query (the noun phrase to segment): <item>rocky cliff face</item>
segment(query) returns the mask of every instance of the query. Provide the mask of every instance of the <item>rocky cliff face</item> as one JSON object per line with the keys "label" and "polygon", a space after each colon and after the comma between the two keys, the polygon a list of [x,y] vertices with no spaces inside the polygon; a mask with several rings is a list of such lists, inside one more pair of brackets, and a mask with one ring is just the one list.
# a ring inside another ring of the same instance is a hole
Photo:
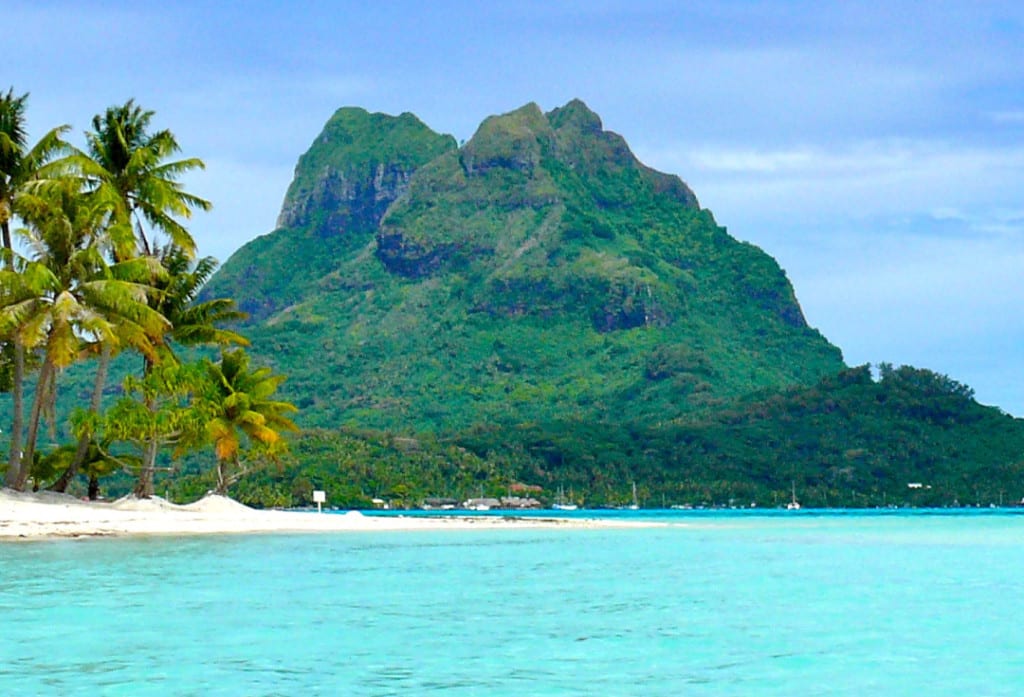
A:
{"label": "rocky cliff face", "polygon": [[359,168],[350,168],[343,171],[327,167],[317,179],[312,189],[303,197],[285,201],[277,223],[277,228],[310,227],[316,234],[324,237],[358,231],[371,231],[376,228],[388,207],[408,189],[409,180],[415,169],[394,163],[378,163],[370,162]]}
{"label": "rocky cliff face", "polygon": [[435,133],[410,113],[395,117],[346,106],[335,113],[296,166],[294,178],[286,194],[274,233],[256,239],[237,252],[211,281],[202,296],[232,295],[254,321],[261,321],[317,292],[326,276],[336,270],[339,258],[370,243],[387,209],[407,192],[416,170],[447,152],[456,152],[455,138]]}
{"label": "rocky cliff face", "polygon": [[[412,180],[407,195],[397,199],[381,222],[376,238],[377,259],[392,273],[412,280],[474,268],[487,277],[472,297],[476,310],[500,316],[573,314],[588,318],[596,330],[604,332],[669,324],[681,317],[686,304],[679,287],[651,264],[637,262],[645,245],[640,228],[646,214],[660,208],[674,208],[677,216],[701,215],[697,198],[678,177],[654,171],[638,161],[620,135],[604,130],[600,118],[578,99],[546,114],[533,102],[507,114],[488,117],[459,152],[448,152],[422,168]],[[665,253],[655,245],[649,251],[652,259]],[[664,221],[651,220],[652,228]]]}
{"label": "rocky cliff face", "polygon": [[420,167],[444,152],[455,148],[454,138],[434,133],[411,114],[404,114],[398,117],[369,113],[359,108],[342,108],[334,115],[310,149],[299,161],[293,182],[285,198],[277,223],[277,228],[308,228],[321,237],[374,231],[388,207],[407,190],[411,176]]}

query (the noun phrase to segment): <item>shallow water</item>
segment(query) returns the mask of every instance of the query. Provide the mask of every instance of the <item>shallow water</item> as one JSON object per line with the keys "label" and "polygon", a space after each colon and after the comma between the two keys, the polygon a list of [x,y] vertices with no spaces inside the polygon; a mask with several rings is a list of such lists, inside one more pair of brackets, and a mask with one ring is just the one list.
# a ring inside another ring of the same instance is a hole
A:
{"label": "shallow water", "polygon": [[1024,671],[1024,638],[1017,612],[1024,593],[1024,517],[891,515],[759,516],[722,514],[669,518],[676,526],[643,529],[499,530],[57,541],[0,545],[0,695],[464,695],[730,695],[1011,695]]}

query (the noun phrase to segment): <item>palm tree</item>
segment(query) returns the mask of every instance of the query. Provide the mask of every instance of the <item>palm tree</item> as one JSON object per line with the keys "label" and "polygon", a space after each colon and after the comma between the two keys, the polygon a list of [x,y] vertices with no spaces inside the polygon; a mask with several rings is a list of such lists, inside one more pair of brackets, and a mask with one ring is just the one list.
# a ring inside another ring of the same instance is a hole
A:
{"label": "palm tree", "polygon": [[205,257],[194,262],[184,249],[173,245],[169,245],[160,250],[159,260],[166,273],[163,280],[157,283],[154,308],[170,321],[172,327],[169,337],[173,342],[184,346],[211,345],[225,346],[231,344],[247,346],[249,342],[244,336],[219,325],[245,319],[247,314],[238,310],[233,299],[220,298],[196,302],[198,294],[217,268],[217,261],[212,257]]}
{"label": "palm tree", "polygon": [[[168,336],[171,341],[186,346],[213,344],[224,346],[231,345],[248,345],[248,340],[237,332],[218,326],[223,323],[243,319],[246,315],[235,308],[234,301],[229,299],[214,299],[196,303],[197,295],[216,268],[217,262],[211,257],[205,257],[194,263],[184,249],[171,244],[159,250],[159,259],[166,273],[156,284],[156,292],[151,301],[151,307],[168,319],[172,326]],[[155,439],[145,451],[145,456],[134,493],[141,498],[152,496],[153,491],[153,478],[156,468],[157,445]],[[162,360],[178,361],[173,349],[169,343],[162,346]],[[148,374],[154,365],[147,359],[144,372]]]}
{"label": "palm tree", "polygon": [[124,381],[125,395],[114,403],[101,418],[93,420],[95,426],[92,430],[104,441],[128,444],[139,452],[133,461],[139,479],[134,494],[140,497],[152,496],[152,480],[158,449],[173,445],[178,453],[199,448],[206,443],[205,416],[208,410],[196,406],[196,394],[203,394],[208,383],[204,363],[179,364],[173,361],[162,361],[141,377],[128,376]]}
{"label": "palm tree", "polygon": [[[174,135],[166,129],[150,134],[149,129],[154,112],[142,110],[132,99],[123,105],[110,107],[101,115],[93,116],[92,131],[86,132],[88,154],[78,151],[75,162],[96,193],[113,204],[116,219],[130,224],[131,235],[115,240],[114,260],[140,255],[156,256],[158,246],[152,236],[158,231],[167,235],[173,244],[193,257],[196,243],[177,218],[189,218],[193,210],[209,210],[211,204],[206,200],[184,191],[179,178],[190,171],[204,168],[203,162],[196,158],[167,161],[181,150]],[[148,237],[144,222],[152,228]]]}
{"label": "palm tree", "polygon": [[41,352],[41,365],[20,464],[8,481],[16,489],[24,488],[34,456],[39,425],[44,409],[52,408],[57,373],[80,357],[83,341],[120,343],[125,340],[146,355],[156,356],[155,338],[169,330],[169,322],[149,306],[150,287],[139,280],[152,276],[152,260],[135,259],[108,266],[98,244],[109,222],[109,203],[98,197],[81,192],[80,181],[70,177],[36,183],[31,192],[23,192],[18,199],[19,216],[30,225],[21,231],[30,257],[14,256],[15,269],[0,270],[0,336],[11,336],[16,344]]}
{"label": "palm tree", "polygon": [[57,155],[70,149],[61,137],[70,130],[70,126],[64,125],[50,130],[30,149],[27,144],[25,113],[28,93],[16,97],[10,88],[6,94],[0,93],[0,226],[4,250],[12,250],[12,243],[10,223],[14,212],[14,200],[26,183],[40,177],[46,166]]}
{"label": "palm tree", "polygon": [[[50,130],[33,147],[28,147],[24,112],[28,95],[15,96],[12,88],[6,94],[0,93],[0,235],[3,244],[4,266],[7,270],[14,270],[13,247],[11,233],[11,222],[14,216],[16,198],[28,182],[38,179],[54,156],[68,148],[61,137],[71,128],[66,125]],[[23,389],[25,366],[24,347],[14,341],[10,346],[11,363],[12,421],[9,459],[5,484],[9,486],[14,484],[20,471],[21,442],[23,427]]]}
{"label": "palm tree", "polygon": [[[287,447],[279,432],[283,430],[295,431],[298,427],[285,415],[298,410],[290,403],[271,399],[285,376],[273,375],[271,369],[265,367],[250,371],[248,354],[242,348],[221,351],[221,360],[217,363],[208,362],[208,374],[212,384],[205,400],[209,411],[207,431],[213,445],[217,460],[217,494],[225,494],[229,486],[250,471],[253,465],[268,458],[274,458]],[[245,460],[245,450],[249,451]]]}
{"label": "palm tree", "polygon": [[[116,341],[101,339],[83,345],[82,355],[96,357],[97,367],[88,412],[94,415],[99,414],[111,360],[124,347],[142,347],[148,366],[160,355],[168,324],[154,324],[161,335],[149,336],[145,328],[126,317],[110,316],[116,336]],[[112,264],[107,267],[111,277],[118,280],[142,284],[148,287],[150,307],[156,304],[157,288],[166,278],[166,272],[158,262],[145,256]],[[80,437],[74,456],[69,462],[67,467],[53,483],[49,489],[63,493],[88,458],[92,434],[85,428]]]}
{"label": "palm tree", "polygon": [[[111,206],[112,213],[108,238],[109,248],[115,262],[140,257],[156,259],[162,255],[153,234],[160,230],[172,240],[168,247],[178,250],[183,259],[193,258],[196,242],[176,218],[189,218],[194,209],[208,210],[211,203],[183,190],[178,178],[184,173],[204,167],[203,161],[194,158],[168,162],[180,149],[174,135],[166,129],[150,134],[149,129],[154,112],[143,110],[130,100],[123,105],[111,107],[92,119],[93,130],[86,133],[87,152],[77,151],[72,161],[91,192]],[[101,345],[90,409],[94,414],[99,411],[109,365],[114,350],[108,345]],[[88,434],[83,434],[71,465],[53,485],[54,490],[63,492],[87,454]],[[152,469],[144,465],[140,471],[140,480],[137,490],[142,497],[152,494]],[[155,358],[146,356],[144,373],[152,368]],[[169,285],[161,289],[161,296],[177,289]],[[161,278],[174,274],[174,270],[161,274]],[[144,222],[152,228],[148,237]],[[194,299],[194,293],[184,304]]]}

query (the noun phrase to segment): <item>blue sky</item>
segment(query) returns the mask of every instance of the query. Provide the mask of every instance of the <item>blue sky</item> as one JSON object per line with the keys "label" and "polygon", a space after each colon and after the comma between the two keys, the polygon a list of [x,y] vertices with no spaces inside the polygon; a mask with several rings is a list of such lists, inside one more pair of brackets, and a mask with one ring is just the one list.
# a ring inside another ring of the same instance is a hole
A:
{"label": "blue sky", "polygon": [[62,122],[73,125],[78,142],[92,115],[131,97],[157,113],[154,125],[175,131],[187,155],[205,159],[207,171],[188,180],[189,189],[214,201],[215,209],[191,223],[202,253],[225,259],[241,244],[272,229],[294,165],[335,109],[349,104],[389,113],[413,112],[435,130],[468,139],[482,118],[534,101],[547,110],[579,96],[601,115],[607,128],[621,133],[644,163],[681,176],[735,237],[760,245],[786,268],[810,323],[843,349],[848,364],[885,361],[931,368],[976,388],[978,400],[1024,416],[1024,5],[1018,2],[674,2],[599,0],[580,2],[134,2],[7,0],[4,5],[4,50],[0,87],[30,92],[29,119],[34,135]]}

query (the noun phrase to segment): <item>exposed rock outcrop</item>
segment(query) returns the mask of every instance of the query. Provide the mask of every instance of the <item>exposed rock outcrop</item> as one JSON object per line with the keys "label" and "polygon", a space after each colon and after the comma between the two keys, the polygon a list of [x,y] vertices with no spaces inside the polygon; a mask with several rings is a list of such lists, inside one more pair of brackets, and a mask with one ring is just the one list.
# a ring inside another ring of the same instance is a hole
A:
{"label": "exposed rock outcrop", "polygon": [[410,113],[395,117],[354,108],[343,108],[336,112],[314,144],[299,161],[293,182],[285,198],[277,223],[278,228],[307,228],[322,237],[375,231],[388,207],[407,191],[411,176],[418,168],[446,151],[456,149],[453,137],[436,134]]}

